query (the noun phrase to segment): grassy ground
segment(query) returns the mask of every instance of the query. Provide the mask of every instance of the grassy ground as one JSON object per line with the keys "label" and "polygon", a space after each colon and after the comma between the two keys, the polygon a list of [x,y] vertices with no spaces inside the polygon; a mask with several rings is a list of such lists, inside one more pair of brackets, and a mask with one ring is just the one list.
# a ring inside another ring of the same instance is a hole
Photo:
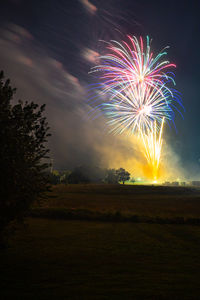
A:
{"label": "grassy ground", "polygon": [[[27,218],[28,226],[18,232],[10,241],[10,247],[0,254],[0,299],[28,299],[33,300],[56,299],[124,299],[199,299],[200,291],[199,283],[200,273],[200,226],[184,225],[155,224],[123,222],[106,222],[71,220],[59,220],[36,218]],[[122,215],[129,214],[136,214],[140,217],[145,216],[168,218],[175,218],[179,217],[200,219],[200,190],[188,188],[167,187],[107,185],[61,185],[54,187],[49,198],[41,203],[42,212],[48,211],[65,210],[77,211],[86,210],[96,215],[100,213],[107,214],[118,213]],[[38,204],[34,204],[34,210],[38,209]]]}
{"label": "grassy ground", "polygon": [[10,247],[6,252],[0,254],[1,263],[0,282],[1,299],[34,299],[123,299],[199,299],[200,289],[199,285],[200,269],[200,227],[169,225],[91,222],[46,220],[42,219],[28,219],[28,227],[20,232],[12,239]]}
{"label": "grassy ground", "polygon": [[53,187],[52,193],[50,194],[51,198],[43,202],[41,206],[45,208],[53,208],[82,209],[86,209],[91,211],[106,212],[120,212],[124,214],[132,214],[150,216],[173,217],[200,217],[200,190],[192,188],[178,187],[153,186],[113,185],[58,185]]}

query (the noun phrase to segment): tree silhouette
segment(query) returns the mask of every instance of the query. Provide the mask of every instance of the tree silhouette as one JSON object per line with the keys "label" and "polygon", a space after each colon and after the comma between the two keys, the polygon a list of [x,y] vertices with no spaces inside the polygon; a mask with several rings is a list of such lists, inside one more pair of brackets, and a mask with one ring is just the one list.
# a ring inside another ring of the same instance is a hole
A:
{"label": "tree silhouette", "polygon": [[105,172],[105,177],[104,181],[107,183],[111,184],[115,184],[118,183],[118,178],[116,172],[116,170],[114,169],[107,169]]}
{"label": "tree silhouette", "polygon": [[0,74],[0,169],[0,233],[10,221],[14,220],[23,216],[24,212],[30,207],[31,203],[47,189],[47,178],[45,170],[49,165],[43,161],[49,151],[44,145],[47,141],[49,126],[43,114],[45,109],[45,105],[39,106],[32,102],[23,102],[19,100],[17,104],[13,105],[10,103],[17,89],[12,88],[9,79],[5,81],[3,71]]}
{"label": "tree silhouette", "polygon": [[119,181],[123,182],[124,185],[124,182],[130,179],[130,173],[125,170],[126,169],[120,168],[117,170],[116,171],[116,172],[118,180]]}

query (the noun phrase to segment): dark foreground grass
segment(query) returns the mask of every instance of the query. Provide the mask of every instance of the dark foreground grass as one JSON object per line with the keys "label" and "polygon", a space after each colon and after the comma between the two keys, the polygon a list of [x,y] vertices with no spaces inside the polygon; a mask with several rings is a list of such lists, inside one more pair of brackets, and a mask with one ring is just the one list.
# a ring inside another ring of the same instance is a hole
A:
{"label": "dark foreground grass", "polygon": [[29,226],[21,231],[11,240],[10,247],[6,252],[0,254],[1,265],[0,280],[0,299],[28,299],[32,300],[47,299],[146,299],[199,299],[200,295],[200,227],[188,225],[179,226],[175,225],[94,222],[35,219],[29,218],[27,222]]}
{"label": "dark foreground grass", "polygon": [[114,212],[110,212],[106,211],[102,212],[92,210],[82,209],[77,209],[55,208],[43,208],[37,208],[32,208],[27,215],[28,217],[43,218],[59,220],[77,220],[90,221],[113,222],[126,222],[137,223],[160,224],[166,224],[187,225],[191,225],[200,226],[200,217],[186,217],[172,216],[168,217],[158,216],[152,216],[146,215],[148,216],[132,214],[130,213],[132,212],[126,213],[118,211]]}

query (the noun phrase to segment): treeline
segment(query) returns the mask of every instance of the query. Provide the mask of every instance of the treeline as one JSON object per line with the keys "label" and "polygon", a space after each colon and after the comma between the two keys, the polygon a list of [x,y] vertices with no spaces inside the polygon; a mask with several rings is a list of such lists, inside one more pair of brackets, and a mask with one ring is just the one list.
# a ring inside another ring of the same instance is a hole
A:
{"label": "treeline", "polygon": [[63,171],[53,170],[50,174],[50,183],[53,184],[58,184],[62,183],[66,184],[93,183],[102,183],[115,184],[120,182],[125,183],[125,181],[130,181],[134,182],[133,178],[130,179],[130,173],[124,169],[123,168],[115,169],[105,169],[98,167],[84,166],[80,166],[78,167],[77,167],[72,170],[67,170]]}

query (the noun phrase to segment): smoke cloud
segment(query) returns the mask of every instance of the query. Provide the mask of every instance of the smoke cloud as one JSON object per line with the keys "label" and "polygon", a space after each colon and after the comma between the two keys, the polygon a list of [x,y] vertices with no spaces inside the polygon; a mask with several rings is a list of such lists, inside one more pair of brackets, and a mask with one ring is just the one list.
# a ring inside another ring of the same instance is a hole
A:
{"label": "smoke cloud", "polygon": [[30,33],[23,28],[10,23],[0,33],[0,45],[1,49],[0,60],[0,67],[5,71],[5,76],[10,78],[12,85],[17,87],[17,92],[16,99],[19,99],[37,102],[39,104],[47,103],[46,112],[47,117],[51,130],[52,136],[49,144],[51,151],[51,156],[54,161],[54,167],[59,169],[72,168],[80,164],[112,166],[110,159],[114,160],[120,155],[126,157],[130,150],[130,145],[125,145],[121,138],[114,137],[106,133],[105,126],[105,119],[102,117],[95,121],[88,118],[88,114],[89,108],[87,102],[87,95],[85,87],[78,79],[67,71],[61,63],[48,55],[45,50],[40,47]]}

